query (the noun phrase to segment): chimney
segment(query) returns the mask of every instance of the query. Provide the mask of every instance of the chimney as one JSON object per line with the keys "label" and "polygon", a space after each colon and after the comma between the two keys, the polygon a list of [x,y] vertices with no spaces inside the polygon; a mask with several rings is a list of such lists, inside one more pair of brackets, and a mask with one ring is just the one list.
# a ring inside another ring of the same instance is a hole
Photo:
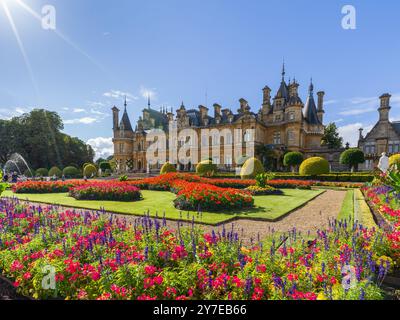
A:
{"label": "chimney", "polygon": [[289,85],[289,96],[292,97],[296,97],[298,96],[298,92],[299,84],[295,82],[295,79],[294,82]]}
{"label": "chimney", "polygon": [[363,130],[365,129],[361,128],[359,130],[359,140],[363,140],[364,139],[363,134]]}
{"label": "chimney", "polygon": [[200,114],[202,119],[203,119],[207,118],[209,109],[206,107],[202,105],[200,105],[199,108]]}
{"label": "chimney", "polygon": [[112,109],[113,115],[113,129],[114,131],[119,129],[119,111],[120,111],[115,105]]}
{"label": "chimney", "polygon": [[267,86],[265,86],[263,90],[263,104],[266,105],[270,105],[271,103],[271,89]]}
{"label": "chimney", "polygon": [[389,119],[389,112],[391,108],[390,105],[390,101],[391,95],[387,93],[384,93],[380,98],[380,108],[378,109],[380,116],[380,121],[388,121]]}
{"label": "chimney", "polygon": [[324,100],[325,92],[321,91],[317,93],[318,97],[318,111],[320,111],[324,109]]}
{"label": "chimney", "polygon": [[240,109],[238,111],[239,113],[243,113],[250,109],[248,105],[248,102],[244,99],[242,98],[239,100],[240,104]]}
{"label": "chimney", "polygon": [[214,114],[215,118],[220,117],[221,117],[221,109],[222,109],[221,105],[220,105],[216,103],[212,106],[214,106]]}

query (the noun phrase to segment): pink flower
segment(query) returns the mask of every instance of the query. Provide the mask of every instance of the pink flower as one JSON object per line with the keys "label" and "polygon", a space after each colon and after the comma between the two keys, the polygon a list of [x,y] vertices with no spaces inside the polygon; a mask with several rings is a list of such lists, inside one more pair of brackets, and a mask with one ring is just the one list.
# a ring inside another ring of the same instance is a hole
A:
{"label": "pink flower", "polygon": [[157,270],[157,268],[153,266],[146,266],[145,268],[145,272],[147,275],[151,275],[150,276],[155,274]]}
{"label": "pink flower", "polygon": [[23,275],[24,280],[28,280],[31,279],[32,276],[31,273],[27,272]]}
{"label": "pink flower", "polygon": [[14,260],[12,263],[10,268],[11,272],[14,272],[22,270],[24,267],[24,265],[20,262],[18,260]]}

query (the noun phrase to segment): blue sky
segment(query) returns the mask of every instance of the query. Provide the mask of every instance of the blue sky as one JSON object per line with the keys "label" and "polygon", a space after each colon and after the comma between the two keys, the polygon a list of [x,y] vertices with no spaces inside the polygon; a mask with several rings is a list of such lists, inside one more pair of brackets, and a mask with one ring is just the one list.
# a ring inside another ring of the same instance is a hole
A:
{"label": "blue sky", "polygon": [[[300,92],[305,102],[310,76],[314,79],[315,89],[326,91],[326,122],[336,121],[346,141],[356,142],[360,125],[369,129],[377,120],[378,96],[386,91],[393,95],[391,117],[400,120],[399,41],[400,22],[398,16],[400,5],[398,1],[382,1],[252,0],[248,1],[208,0],[149,0],[143,1],[121,0],[110,1],[92,0],[24,0],[24,3],[40,14],[43,6],[49,4],[56,8],[56,32],[42,29],[40,22],[15,0],[0,0],[0,118],[10,118],[38,106],[59,112],[65,123],[65,132],[94,144],[99,155],[107,155],[111,150],[111,106],[116,105],[122,109],[123,95],[128,94],[129,114],[134,123],[147,103],[146,94],[151,93],[153,107],[157,109],[162,105],[176,108],[184,100],[186,107],[197,107],[200,103],[211,105],[217,102],[236,111],[240,97],[248,100],[254,111],[258,110],[262,102],[262,88],[268,84],[275,92],[278,88],[283,57],[286,62],[287,78],[294,77],[301,83]],[[343,30],[341,9],[347,3],[357,8],[357,30]],[[6,3],[19,34],[27,59],[26,63],[1,2]]]}

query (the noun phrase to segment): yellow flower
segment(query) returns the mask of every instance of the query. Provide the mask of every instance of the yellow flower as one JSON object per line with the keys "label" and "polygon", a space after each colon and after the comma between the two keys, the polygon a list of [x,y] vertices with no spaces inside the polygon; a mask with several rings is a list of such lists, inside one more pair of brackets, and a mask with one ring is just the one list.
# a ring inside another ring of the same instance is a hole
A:
{"label": "yellow flower", "polygon": [[317,299],[318,300],[328,300],[328,299],[325,295],[325,294],[321,292],[321,293],[318,294]]}

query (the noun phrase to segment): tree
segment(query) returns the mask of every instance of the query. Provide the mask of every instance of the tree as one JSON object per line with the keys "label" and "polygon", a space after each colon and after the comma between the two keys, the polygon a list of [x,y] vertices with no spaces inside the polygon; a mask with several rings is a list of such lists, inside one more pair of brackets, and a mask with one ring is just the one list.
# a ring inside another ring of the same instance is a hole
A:
{"label": "tree", "polygon": [[274,169],[273,166],[274,161],[273,161],[276,157],[276,152],[274,151],[272,146],[268,145],[258,145],[256,148],[256,153],[261,160],[264,167],[267,171],[271,171]]}
{"label": "tree", "polygon": [[365,162],[365,157],[363,151],[357,148],[350,148],[342,153],[340,157],[340,163],[344,165],[348,165],[352,172],[354,171],[358,171],[358,165]]}
{"label": "tree", "polygon": [[338,131],[338,129],[335,123],[331,123],[326,126],[323,138],[322,137],[321,144],[322,146],[326,146],[330,149],[335,149],[342,148],[343,146],[343,139],[340,135]]}
{"label": "tree", "polygon": [[78,138],[71,137],[61,132],[64,128],[62,120],[57,113],[41,109],[36,109],[28,113],[24,114],[18,117],[15,117],[10,120],[0,120],[0,163],[5,163],[13,153],[17,153],[21,154],[32,168],[50,168],[56,166],[61,168],[70,163],[75,163],[80,166],[86,162],[93,162],[94,153],[93,149]]}
{"label": "tree", "polygon": [[295,171],[294,169],[302,163],[304,159],[304,155],[300,152],[288,152],[284,157],[284,166],[290,166],[293,172]]}

